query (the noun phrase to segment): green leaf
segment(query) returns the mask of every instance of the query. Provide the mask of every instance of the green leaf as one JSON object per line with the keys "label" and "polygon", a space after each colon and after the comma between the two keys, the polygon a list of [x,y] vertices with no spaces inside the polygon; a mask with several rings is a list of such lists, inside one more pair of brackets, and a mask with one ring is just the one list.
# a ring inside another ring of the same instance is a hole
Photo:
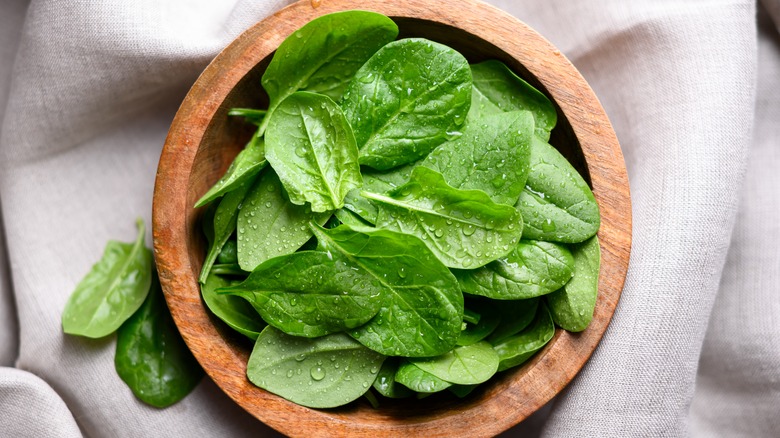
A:
{"label": "green leaf", "polygon": [[549,242],[526,240],[521,240],[511,253],[475,270],[453,270],[454,274],[458,280],[463,292],[500,300],[526,299],[547,294],[559,289],[573,277],[574,259],[570,251],[564,246]]}
{"label": "green leaf", "polygon": [[486,381],[496,373],[499,363],[499,356],[488,342],[481,341],[467,346],[458,346],[451,351],[436,357],[407,359],[413,364],[424,371],[453,384],[467,385],[478,384]]}
{"label": "green leaf", "polygon": [[62,325],[64,333],[92,338],[101,338],[114,332],[141,306],[149,291],[152,275],[152,252],[144,246],[145,232],[145,225],[140,218],[137,222],[138,233],[135,243],[125,243],[114,241],[108,241],[102,257],[79,283],[67,302],[62,314]]}
{"label": "green leaf", "polygon": [[243,283],[217,291],[240,296],[249,301],[268,323],[290,335],[309,337],[316,337],[357,327],[365,323],[377,313],[382,303],[383,288],[372,274],[346,257],[321,251],[303,251],[270,259],[256,268]]}
{"label": "green leaf", "polygon": [[462,136],[439,146],[422,162],[422,166],[428,167],[441,173],[448,185],[460,189],[470,189],[481,190],[488,194],[494,202],[501,204],[515,205],[525,185],[528,174],[531,143],[533,134],[533,117],[529,111],[515,111],[484,117],[468,123]]}
{"label": "green leaf", "polygon": [[413,392],[406,387],[396,382],[395,378],[399,365],[399,358],[392,357],[388,357],[383,364],[373,384],[374,389],[382,395],[389,398],[404,398],[412,396]]}
{"label": "green leaf", "polygon": [[237,251],[237,241],[233,239],[229,239],[223,246],[217,258],[216,262],[220,264],[238,264]]}
{"label": "green leaf", "polygon": [[311,231],[308,227],[308,223],[313,220],[322,225],[330,218],[330,213],[313,214],[308,206],[300,206],[291,204],[284,198],[282,186],[272,169],[267,169],[249,191],[238,215],[238,248],[237,253],[239,264],[243,270],[250,272],[262,263],[274,257],[293,253],[312,237]]}
{"label": "green leaf", "polygon": [[229,116],[236,116],[243,117],[247,121],[257,126],[260,126],[268,111],[260,109],[240,108],[231,108],[228,113]]}
{"label": "green leaf", "polygon": [[115,360],[115,366],[117,373],[139,399],[146,403],[159,408],[170,406],[185,397],[199,382],[203,375],[203,371],[182,339],[165,303],[156,275],[154,275],[151,290],[141,307],[118,329]]}
{"label": "green leaf", "polygon": [[501,318],[501,321],[494,331],[488,336],[486,340],[494,345],[506,339],[519,333],[530,325],[537,313],[538,307],[540,300],[537,298],[530,299],[494,302],[493,308]]}
{"label": "green leaf", "polygon": [[395,381],[416,392],[425,394],[439,392],[453,385],[451,383],[443,380],[421,369],[407,360],[402,360],[395,375]]}
{"label": "green leaf", "polygon": [[260,316],[250,303],[241,297],[216,293],[217,289],[224,288],[230,286],[230,282],[212,272],[207,279],[205,284],[201,285],[201,293],[204,301],[211,312],[233,329],[246,336],[254,340],[267,324],[262,320]]}
{"label": "green leaf", "polygon": [[446,184],[441,174],[425,167],[418,167],[412,172],[410,182],[386,195],[364,192],[363,196],[375,201],[380,210],[376,226],[418,236],[447,267],[472,270],[508,253],[516,246],[522,233],[523,225],[522,218],[515,208],[506,205],[494,203],[484,192],[476,190],[457,190]]}
{"label": "green leaf", "polygon": [[335,334],[313,339],[300,338],[287,335],[269,326],[259,335],[247,365],[247,377],[253,384],[300,405],[315,408],[329,408],[344,405],[362,396],[372,385],[385,357],[365,347],[345,334]]}
{"label": "green leaf", "polygon": [[248,182],[266,165],[263,140],[254,135],[246,146],[235,158],[224,175],[220,178],[210,190],[195,204],[195,208],[201,207],[224,195],[229,192],[237,190],[242,185]]}
{"label": "green leaf", "polygon": [[497,328],[501,322],[501,318],[499,310],[495,308],[504,304],[493,301],[471,299],[466,301],[466,314],[470,311],[476,311],[480,317],[476,322],[467,322],[466,326],[462,331],[458,339],[457,344],[463,346],[474,344],[482,340],[492,333]]}
{"label": "green leaf", "polygon": [[563,329],[573,332],[583,331],[589,324],[592,319],[598,293],[598,282],[600,266],[600,248],[597,236],[594,236],[581,244],[573,245],[572,251],[574,258],[574,277],[562,288],[546,297],[555,323]]}
{"label": "green leaf", "polygon": [[[269,96],[270,102],[268,112],[270,116],[283,100],[298,90],[310,91],[326,95],[335,100],[339,99],[357,70],[380,48],[396,38],[399,29],[391,19],[378,13],[363,11],[345,11],[322,16],[311,21],[296,31],[282,42],[276,51],[262,78],[262,84]],[[263,133],[265,129],[262,125],[259,132]]]}
{"label": "green leaf", "polygon": [[535,120],[535,132],[537,136],[546,141],[557,122],[557,114],[554,106],[546,96],[516,75],[504,64],[496,60],[491,60],[472,65],[471,70],[473,78],[473,90],[471,110],[469,114],[469,120],[474,120],[485,115],[511,111],[528,110],[532,112]]}
{"label": "green leaf", "polygon": [[452,274],[443,266],[421,241],[413,236],[390,231],[365,228],[356,230],[344,225],[331,230],[313,229],[324,250],[334,254],[341,254],[353,263],[373,276],[373,280],[383,287],[382,305],[377,315],[366,324],[349,333],[367,347],[386,355],[421,356],[433,356],[448,351],[454,346],[461,331],[463,308],[463,297]]}
{"label": "green leaf", "polygon": [[531,325],[521,332],[494,344],[493,347],[500,359],[498,371],[502,371],[519,365],[523,363],[540,350],[551,340],[555,332],[555,328],[549,311],[546,305],[541,303],[538,309],[535,317]]}
{"label": "green leaf", "polygon": [[[214,212],[213,219],[213,224],[209,229],[212,233],[212,237],[206,257],[203,264],[199,278],[201,284],[205,283],[211,269],[225,244],[236,229],[239,212],[239,208],[247,194],[252,184],[251,180],[247,182],[230,192],[220,200],[219,204]],[[204,215],[203,221],[209,220],[208,215]]]}
{"label": "green leaf", "polygon": [[579,243],[596,234],[600,225],[599,207],[589,187],[582,177],[554,147],[538,139],[534,139],[531,150],[531,171],[526,182],[526,186],[516,206],[522,214],[525,226],[522,238],[567,243]]}
{"label": "green leaf", "polygon": [[298,92],[291,95],[280,104],[270,117],[266,138],[266,156],[279,177],[289,196],[290,203],[301,205],[309,201],[312,211],[319,212],[335,210],[344,206],[344,198],[350,190],[361,187],[363,183],[358,162],[358,151],[351,128],[338,105],[326,96],[305,92]]}
{"label": "green leaf", "polygon": [[380,170],[384,170],[415,161],[425,156],[438,145],[451,138],[458,135],[457,130],[465,122],[471,99],[471,73],[467,62],[463,56],[449,47],[425,39],[413,38],[391,42],[382,48],[362,66],[348,86],[341,103],[347,118],[353,128],[360,152],[360,163]]}
{"label": "green leaf", "polygon": [[345,224],[354,227],[368,227],[373,226],[357,214],[345,208],[334,211],[334,215],[338,220],[341,224]]}

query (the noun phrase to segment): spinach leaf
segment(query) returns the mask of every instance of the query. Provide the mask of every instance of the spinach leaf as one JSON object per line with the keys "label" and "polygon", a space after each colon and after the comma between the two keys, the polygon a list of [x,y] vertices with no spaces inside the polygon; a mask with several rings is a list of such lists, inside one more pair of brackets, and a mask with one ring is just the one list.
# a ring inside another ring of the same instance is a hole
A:
{"label": "spinach leaf", "polygon": [[288,193],[290,202],[299,205],[309,202],[313,211],[323,212],[344,207],[344,198],[349,191],[363,185],[358,162],[358,151],[351,128],[338,105],[326,96],[305,92],[296,92],[283,101],[271,115],[266,136],[266,156]]}
{"label": "spinach leaf", "polygon": [[549,310],[545,304],[541,303],[538,309],[535,317],[531,325],[521,332],[515,335],[505,339],[493,345],[494,350],[496,351],[500,359],[498,371],[502,371],[520,365],[526,361],[538,351],[542,349],[552,338],[555,332],[555,328]]}
{"label": "spinach leaf", "polygon": [[[257,126],[260,126],[268,111],[260,109],[240,108],[231,108],[228,113],[229,116],[236,116],[243,117],[247,121]],[[261,137],[260,136],[256,134],[257,137]]]}
{"label": "spinach leaf", "polygon": [[529,111],[514,111],[484,117],[467,124],[462,136],[438,146],[421,164],[441,173],[448,185],[460,189],[473,189],[485,191],[496,203],[502,204],[515,205],[524,187],[528,176],[531,141],[533,134],[533,117]]}
{"label": "spinach leaf", "polygon": [[242,334],[254,340],[267,324],[262,320],[255,309],[243,298],[236,296],[222,294],[218,294],[215,290],[230,286],[230,282],[222,277],[218,276],[212,271],[203,285],[201,285],[201,294],[205,303],[211,312],[233,329]]}
{"label": "spinach leaf", "polygon": [[322,225],[330,218],[330,213],[313,214],[309,207],[290,204],[284,197],[281,183],[272,169],[267,169],[249,191],[238,215],[238,247],[237,254],[239,264],[244,271],[251,271],[267,260],[277,256],[293,253],[311,238],[312,234],[308,227],[308,223],[313,220]]}
{"label": "spinach leaf", "polygon": [[472,300],[466,301],[466,313],[474,308],[478,311],[480,318],[475,322],[467,322],[458,339],[457,344],[463,346],[474,344],[482,340],[492,333],[497,328],[501,322],[501,317],[497,308],[504,304],[485,300]]}
{"label": "spinach leaf", "polygon": [[581,244],[574,245],[572,251],[574,258],[574,277],[562,288],[546,297],[555,323],[563,329],[573,332],[583,331],[589,324],[592,319],[598,293],[598,282],[600,266],[600,246],[596,235]]}
{"label": "spinach leaf", "polygon": [[545,142],[535,138],[532,144],[530,163],[531,170],[525,188],[516,206],[522,214],[525,226],[522,238],[567,243],[579,243],[596,234],[600,225],[599,208],[589,187],[582,177],[556,149]]}
{"label": "spinach leaf", "polygon": [[148,404],[160,408],[170,406],[185,397],[198,383],[203,375],[203,371],[182,339],[166,306],[158,280],[155,273],[150,292],[142,305],[118,330],[116,347],[115,366],[117,373],[139,399]]}
{"label": "spinach leaf", "polygon": [[458,190],[447,185],[440,173],[425,167],[416,167],[409,182],[386,195],[363,192],[363,196],[376,202],[379,209],[376,227],[394,230],[419,237],[447,267],[462,269],[470,269],[479,267],[510,252],[517,244],[522,233],[523,225],[522,218],[515,208],[493,202],[484,192],[476,190]]}
{"label": "spinach leaf", "polygon": [[475,270],[454,270],[453,272],[458,280],[463,292],[495,299],[504,300],[525,299],[547,294],[559,289],[573,277],[574,259],[570,251],[564,246],[549,242],[526,240],[521,240],[511,253]]}
{"label": "spinach leaf", "polygon": [[382,171],[420,159],[446,140],[458,135],[457,130],[465,122],[471,99],[471,73],[467,62],[463,56],[449,47],[423,39],[414,38],[395,41],[381,48],[357,72],[347,88],[341,103],[347,118],[353,128],[360,152],[360,163]]}
{"label": "spinach leaf", "polygon": [[[268,114],[272,114],[278,105],[290,95],[299,90],[309,91],[327,95],[337,101],[357,70],[380,48],[396,38],[398,31],[397,25],[389,18],[380,14],[364,11],[345,11],[322,16],[308,23],[296,31],[282,42],[276,51],[262,78],[262,84],[270,99]],[[265,126],[260,126],[261,135],[265,130]],[[268,117],[262,122],[267,124]]]}
{"label": "spinach leaf", "polygon": [[459,398],[463,398],[469,395],[478,385],[453,385],[447,388],[447,389],[454,394]]}
{"label": "spinach leaf", "polygon": [[433,393],[441,391],[449,387],[453,384],[443,380],[423,370],[407,360],[401,360],[395,376],[395,381],[418,393]]}
{"label": "spinach leaf", "polygon": [[240,296],[248,300],[269,324],[290,335],[309,337],[315,337],[358,327],[376,315],[382,304],[384,289],[373,274],[345,256],[320,251],[303,251],[269,259],[255,269],[243,283],[217,291]]}
{"label": "spinach leaf", "polygon": [[[209,227],[213,234],[207,254],[203,264],[199,278],[201,284],[205,283],[210,271],[221,251],[223,246],[233,234],[236,229],[239,212],[242,202],[246,196],[252,184],[251,181],[245,183],[234,190],[229,192],[220,201],[213,215],[213,225]],[[204,214],[204,220],[208,219]]]}
{"label": "spinach leaf", "polygon": [[343,405],[360,397],[370,388],[374,381],[385,357],[365,347],[345,334],[340,333],[312,339],[289,336],[269,326],[259,335],[247,365],[247,377],[254,384],[297,404],[314,408],[328,408]]}
{"label": "spinach leaf", "polygon": [[349,192],[345,198],[345,208],[360,216],[362,219],[371,224],[375,224],[377,219],[378,209],[372,201],[362,196],[361,191],[365,191],[380,194],[384,194],[408,182],[411,172],[419,163],[417,162],[398,167],[386,172],[381,172],[365,167],[360,170],[363,176],[363,185],[362,189],[355,189]]}
{"label": "spinach leaf", "polygon": [[254,135],[246,146],[235,158],[226,172],[204,196],[195,204],[195,208],[201,207],[207,204],[231,191],[237,190],[238,187],[247,182],[257,174],[266,164],[263,140]]}
{"label": "spinach leaf", "polygon": [[233,239],[228,239],[230,240],[226,241],[217,257],[216,262],[220,264],[238,264],[237,251],[237,241]]}
{"label": "spinach leaf", "polygon": [[493,308],[500,315],[501,321],[494,331],[488,336],[486,340],[494,345],[506,339],[519,333],[526,328],[533,321],[538,309],[539,302],[539,298],[531,298],[531,299],[504,301],[495,304]]}
{"label": "spinach leaf", "polygon": [[450,383],[464,385],[478,384],[488,380],[494,375],[498,368],[499,362],[499,356],[489,343],[482,341],[469,345],[456,347],[452,351],[436,357],[407,359],[422,370]]}
{"label": "spinach leaf", "polygon": [[473,93],[471,110],[469,114],[469,120],[474,120],[484,115],[505,111],[529,110],[533,113],[535,121],[535,132],[537,136],[546,141],[557,122],[557,114],[554,106],[547,97],[515,74],[504,64],[496,60],[490,60],[470,66],[473,78]]}
{"label": "spinach leaf", "polygon": [[144,246],[145,226],[142,220],[137,220],[138,233],[136,241],[132,243],[109,241],[106,246],[102,257],[79,283],[67,302],[62,314],[62,325],[65,333],[93,338],[100,338],[112,333],[142,305],[149,291],[152,277],[152,252]]}
{"label": "spinach leaf", "polygon": [[381,369],[379,371],[376,379],[373,384],[373,388],[382,395],[389,398],[405,398],[410,396],[414,393],[406,387],[396,382],[395,378],[399,365],[399,358],[393,357],[388,357],[382,365]]}
{"label": "spinach leaf", "polygon": [[[341,224],[345,224],[354,227],[369,227],[372,225],[357,214],[345,208],[334,211],[334,217],[338,219]],[[328,228],[334,228],[333,226]]]}
{"label": "spinach leaf", "polygon": [[442,265],[425,245],[416,237],[391,231],[365,228],[357,230],[343,225],[330,231],[314,227],[314,232],[324,250],[334,254],[341,254],[353,263],[373,276],[373,280],[385,290],[378,314],[366,324],[349,333],[367,347],[386,355],[421,356],[433,356],[449,351],[455,344],[461,330],[463,310],[463,297],[452,274]]}

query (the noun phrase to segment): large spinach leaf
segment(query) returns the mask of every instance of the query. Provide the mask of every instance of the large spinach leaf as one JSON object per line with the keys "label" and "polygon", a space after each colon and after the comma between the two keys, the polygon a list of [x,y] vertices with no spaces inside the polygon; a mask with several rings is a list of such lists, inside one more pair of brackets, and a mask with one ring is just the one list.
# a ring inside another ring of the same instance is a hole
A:
{"label": "large spinach leaf", "polygon": [[536,315],[531,325],[519,333],[493,344],[493,347],[498,354],[500,360],[498,371],[502,371],[520,365],[526,361],[538,351],[542,349],[552,338],[555,332],[554,324],[547,306],[541,303],[538,308]]}
{"label": "large spinach leaf", "polygon": [[[327,95],[337,101],[357,70],[380,48],[396,38],[398,31],[397,25],[387,17],[373,12],[361,11],[345,11],[322,16],[308,23],[284,40],[277,49],[262,78],[262,84],[269,96],[270,101],[268,110],[269,116],[286,97],[299,90],[310,91]],[[269,119],[267,115],[259,129],[262,135]]]}
{"label": "large spinach leaf", "polygon": [[498,368],[499,362],[499,356],[489,343],[482,341],[466,346],[458,346],[451,351],[436,357],[407,359],[419,368],[443,380],[454,384],[469,385],[482,383],[494,375]]}
{"label": "large spinach leaf", "polygon": [[313,220],[322,225],[330,218],[330,213],[313,213],[309,207],[291,204],[284,198],[282,185],[272,169],[266,169],[247,195],[238,214],[238,263],[244,271],[251,271],[265,261],[274,257],[293,253],[313,236],[307,224]]}
{"label": "large spinach leaf", "polygon": [[257,312],[248,301],[240,297],[231,295],[219,294],[215,290],[230,286],[230,282],[224,278],[216,275],[212,272],[208,277],[205,283],[201,285],[201,294],[205,303],[211,312],[233,329],[246,336],[254,340],[267,324],[262,320]]}
{"label": "large spinach leaf", "polygon": [[358,162],[358,151],[351,128],[338,105],[326,96],[307,92],[296,92],[283,101],[271,115],[266,135],[266,156],[288,193],[290,202],[299,205],[309,202],[313,211],[322,212],[338,209],[344,206],[344,198],[349,191],[363,185]]}
{"label": "large spinach leaf", "polygon": [[599,209],[592,192],[582,177],[556,149],[545,142],[535,138],[532,144],[530,164],[531,170],[524,190],[516,206],[522,214],[525,225],[523,237],[529,239],[568,243],[576,243],[581,242],[596,234],[600,225]]}
{"label": "large spinach leaf", "polygon": [[504,64],[496,60],[490,60],[471,66],[473,81],[472,105],[468,120],[474,120],[485,115],[505,111],[529,110],[533,113],[535,121],[535,132],[537,136],[546,141],[557,122],[557,114],[554,106],[546,96],[516,75]]}
{"label": "large spinach leaf", "polygon": [[515,208],[493,202],[483,191],[455,189],[446,184],[441,174],[425,167],[416,167],[409,182],[386,195],[364,192],[363,196],[376,202],[379,210],[376,226],[418,236],[447,267],[462,269],[471,269],[479,267],[510,252],[517,244],[522,234],[523,225],[522,218]]}
{"label": "large spinach leaf", "polygon": [[559,289],[573,277],[574,259],[570,251],[564,246],[549,242],[526,240],[521,240],[511,253],[475,270],[453,270],[455,275],[465,293],[503,300],[525,299],[547,294]]}
{"label": "large spinach leaf", "polygon": [[463,56],[449,47],[428,40],[415,38],[396,41],[385,45],[359,69],[347,88],[341,103],[347,118],[353,128],[360,152],[360,163],[377,169],[384,170],[415,161],[425,156],[438,145],[459,134],[458,129],[465,122],[471,99],[471,73],[467,62]]}
{"label": "large spinach leaf", "polygon": [[455,188],[481,190],[488,194],[496,203],[514,205],[524,188],[528,175],[530,153],[534,122],[531,113],[527,111],[515,111],[483,117],[467,124],[462,136],[439,146],[422,162],[422,166],[428,167],[441,173],[448,185]]}
{"label": "large spinach leaf", "polygon": [[385,357],[365,347],[345,334],[334,334],[319,338],[311,339],[289,336],[274,328],[269,326],[259,335],[247,365],[247,377],[254,384],[295,403],[312,408],[328,408],[343,405],[360,397],[370,388],[374,381]]}
{"label": "large spinach leaf", "polygon": [[583,331],[589,324],[592,319],[598,293],[598,284],[600,265],[600,245],[596,235],[581,244],[574,245],[572,250],[574,261],[574,275],[570,281],[559,290],[554,292],[546,297],[555,323],[563,329],[573,332]]}
{"label": "large spinach leaf", "polygon": [[314,228],[315,234],[324,250],[334,254],[341,254],[372,275],[374,279],[384,290],[381,307],[377,315],[366,324],[350,332],[352,336],[371,349],[387,355],[420,356],[431,356],[441,354],[453,348],[461,331],[463,308],[463,297],[453,276],[418,238],[388,230],[362,229],[352,229],[346,225],[330,230]]}
{"label": "large spinach leaf", "polygon": [[204,215],[203,221],[211,221],[212,225],[208,227],[211,232],[211,237],[208,251],[203,264],[199,278],[201,284],[205,283],[211,269],[225,244],[230,238],[236,229],[240,206],[247,195],[249,190],[252,185],[252,181],[248,181],[234,190],[229,192],[220,200],[218,205],[214,211],[213,217],[208,217],[211,215]]}
{"label": "large spinach leaf", "polygon": [[139,308],[148,294],[152,278],[152,253],[144,244],[146,227],[140,218],[137,222],[138,234],[135,243],[125,243],[114,241],[108,241],[102,257],[79,283],[67,302],[62,314],[62,325],[65,333],[93,338],[99,338],[111,334]]}
{"label": "large spinach leaf", "polygon": [[252,138],[242,151],[237,155],[226,172],[204,196],[195,204],[195,208],[203,206],[246,183],[266,165],[263,139],[253,135]]}
{"label": "large spinach leaf", "polygon": [[198,383],[203,375],[203,371],[182,339],[167,308],[155,274],[150,291],[142,306],[118,329],[116,346],[115,365],[117,373],[139,399],[153,406],[164,407],[174,404],[187,395]]}

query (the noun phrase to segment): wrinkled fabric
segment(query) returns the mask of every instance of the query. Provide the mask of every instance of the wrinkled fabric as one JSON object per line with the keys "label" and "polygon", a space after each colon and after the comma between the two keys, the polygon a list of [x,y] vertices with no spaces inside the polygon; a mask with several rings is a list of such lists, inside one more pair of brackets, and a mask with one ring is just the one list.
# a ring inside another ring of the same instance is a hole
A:
{"label": "wrinkled fabric", "polygon": [[[493,0],[493,4],[520,18],[550,40],[575,64],[597,94],[613,124],[625,156],[631,188],[634,227],[631,260],[624,291],[611,324],[594,355],[571,384],[545,408],[504,435],[556,437],[627,436],[780,437],[780,239],[780,124],[780,0],[751,1]],[[239,33],[290,1],[120,1],[70,2],[6,0],[0,5],[0,367],[0,436],[273,436],[277,433],[242,411],[207,378],[183,401],[167,409],[152,408],[135,399],[113,368],[115,337],[92,341],[63,335],[59,315],[73,288],[99,257],[107,239],[133,240],[136,216],[150,223],[152,190],[160,151],[175,111],[190,86],[210,60]]]}

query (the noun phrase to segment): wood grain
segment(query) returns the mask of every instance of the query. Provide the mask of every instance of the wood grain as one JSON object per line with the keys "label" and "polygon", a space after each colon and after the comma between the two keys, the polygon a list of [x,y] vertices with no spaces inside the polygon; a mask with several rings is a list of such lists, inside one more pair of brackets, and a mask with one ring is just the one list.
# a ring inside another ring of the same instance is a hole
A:
{"label": "wood grain", "polygon": [[[289,436],[425,436],[429,437],[492,436],[510,428],[541,407],[568,384],[595,350],[618,304],[627,271],[631,242],[631,209],[629,187],[622,153],[608,118],[590,87],[566,58],[544,38],[523,23],[496,8],[474,0],[381,0],[365,1],[334,0],[304,1],[292,4],[246,31],[213,60],[195,83],[175,116],[160,159],[154,195],[153,216],[154,251],[166,299],[183,337],[210,377],[235,401],[261,421]],[[265,107],[268,101],[259,81],[274,49],[292,32],[318,15],[349,9],[372,10],[390,16],[398,23],[402,37],[424,37],[449,45],[462,53],[472,62],[498,58],[553,100],[559,112],[559,122],[550,141],[588,178],[601,209],[602,223],[599,234],[602,250],[599,294],[593,321],[583,333],[573,334],[559,330],[550,344],[527,364],[498,376],[463,400],[438,394],[421,401],[390,402],[375,410],[361,401],[339,409],[315,410],[295,405],[252,385],[244,376],[251,344],[210,315],[201,301],[197,279],[206,248],[198,226],[199,212],[191,206],[219,177],[252,133],[246,125],[226,116],[230,107]]]}

